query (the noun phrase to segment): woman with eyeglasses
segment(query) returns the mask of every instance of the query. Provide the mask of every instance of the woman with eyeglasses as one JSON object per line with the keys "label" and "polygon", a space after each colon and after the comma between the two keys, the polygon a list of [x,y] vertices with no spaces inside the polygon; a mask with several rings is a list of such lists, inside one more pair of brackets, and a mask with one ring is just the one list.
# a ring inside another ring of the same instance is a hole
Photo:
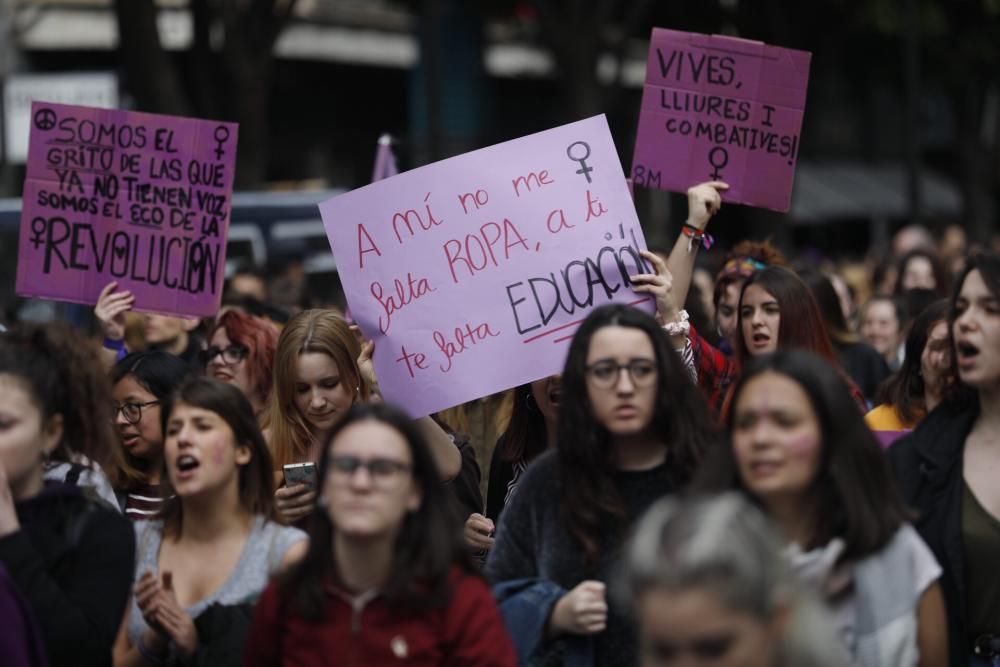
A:
{"label": "woman with eyeglasses", "polygon": [[161,423],[161,403],[177,388],[190,372],[188,365],[174,355],[159,351],[130,353],[112,368],[112,419],[117,428],[124,454],[110,470],[111,481],[119,500],[119,505],[129,519],[136,520],[149,519],[157,513],[162,503],[160,484],[163,464],[163,431]]}
{"label": "woman with eyeglasses", "polygon": [[333,664],[372,665],[408,664],[418,666],[463,665],[487,667],[514,666],[516,657],[487,585],[474,573],[448,505],[447,493],[440,482],[438,467],[420,430],[401,412],[384,404],[355,405],[336,425],[322,448],[319,469],[320,493],[310,527],[310,544],[305,558],[267,588],[258,603],[246,655],[245,667],[314,666]]}
{"label": "woman with eyeglasses", "polygon": [[[366,402],[379,393],[371,358],[373,343],[362,345],[346,321],[337,312],[321,309],[302,311],[289,321],[279,336],[275,357],[274,388],[270,407],[266,413],[263,424],[279,475],[286,464],[318,462],[321,445],[353,405]],[[461,454],[449,435],[429,416],[417,421],[439,466],[443,482],[451,480],[459,474],[462,465]],[[293,523],[302,520],[314,510],[317,489],[312,484],[296,483],[279,486],[275,494],[279,511],[286,522]]]}
{"label": "woman with eyeglasses", "polygon": [[[91,460],[102,460],[100,452],[114,436],[108,420],[110,392],[96,348],[61,324],[19,325],[0,335],[0,561],[37,621],[50,667],[109,667],[110,648],[126,605],[134,560],[134,538],[131,524],[120,513],[81,485],[43,479],[44,470],[51,459],[70,461],[73,454],[86,453]],[[15,658],[0,652],[0,665]],[[0,626],[16,622],[0,614]]]}
{"label": "woman with eyeglasses", "polygon": [[163,401],[161,417],[164,433],[164,504],[155,519],[137,524],[135,584],[128,615],[115,646],[115,667],[132,667],[168,664],[200,664],[224,667],[240,665],[249,627],[250,606],[272,576],[304,555],[306,534],[280,523],[274,505],[271,457],[248,400],[235,386],[205,377],[189,380]]}
{"label": "woman with eyeglasses", "polygon": [[231,309],[224,312],[217,320],[209,338],[209,347],[199,354],[207,376],[232,384],[241,390],[250,402],[256,415],[260,416],[267,407],[273,385],[274,359],[278,336],[277,327],[268,321]]}
{"label": "woman with eyeglasses", "polygon": [[638,310],[617,304],[595,309],[581,324],[570,345],[562,378],[556,449],[540,455],[525,472],[504,511],[485,569],[523,664],[560,664],[635,665],[637,658],[632,625],[626,619],[626,611],[604,593],[632,523],[656,500],[686,486],[703,452],[716,436],[705,402],[665,334],[652,317]]}

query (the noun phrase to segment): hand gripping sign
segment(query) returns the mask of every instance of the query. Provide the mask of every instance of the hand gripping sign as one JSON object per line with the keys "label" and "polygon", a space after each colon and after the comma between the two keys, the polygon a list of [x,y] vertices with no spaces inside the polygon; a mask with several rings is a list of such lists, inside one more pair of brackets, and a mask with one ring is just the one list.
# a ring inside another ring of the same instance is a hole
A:
{"label": "hand gripping sign", "polygon": [[731,185],[722,200],[784,211],[789,209],[812,54],[729,37],[655,29],[652,34],[631,176],[637,185],[679,192],[707,180],[722,180]]}
{"label": "hand gripping sign", "polygon": [[20,232],[16,290],[18,294],[93,305],[104,286],[113,280],[136,296],[136,310],[193,316],[215,315],[221,301],[237,139],[236,124],[133,112],[35,102],[32,108],[32,123]]}
{"label": "hand gripping sign", "polygon": [[375,340],[375,367],[384,396],[417,417],[561,371],[568,343],[579,324],[594,307],[614,301],[654,309],[650,298],[632,291],[628,276],[651,270],[638,254],[646,245],[605,117],[599,116],[404,172],[322,203],[320,208],[352,314],[367,338]]}

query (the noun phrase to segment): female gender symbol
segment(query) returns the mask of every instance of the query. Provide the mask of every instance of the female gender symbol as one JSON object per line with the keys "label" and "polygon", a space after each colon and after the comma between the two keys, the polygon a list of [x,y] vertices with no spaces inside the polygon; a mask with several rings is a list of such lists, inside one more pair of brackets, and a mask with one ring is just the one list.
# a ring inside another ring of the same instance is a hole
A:
{"label": "female gender symbol", "polygon": [[[567,148],[567,154],[570,160],[580,163],[581,168],[575,172],[578,174],[583,174],[586,178],[589,184],[592,182],[589,172],[593,171],[593,167],[587,167],[586,160],[590,157],[591,151],[588,143],[581,141],[576,141]],[[575,157],[573,150],[576,146],[582,146],[585,153],[582,157]]]}
{"label": "female gender symbol", "polygon": [[718,146],[711,150],[708,156],[709,162],[715,169],[713,173],[709,175],[709,178],[713,180],[722,180],[722,175],[719,170],[727,166],[728,162],[728,152],[724,147]]}
{"label": "female gender symbol", "polygon": [[215,150],[216,159],[220,159],[224,153],[222,147],[225,142],[229,139],[230,133],[227,127],[223,125],[219,125],[214,132],[214,137],[217,143],[217,147]]}
{"label": "female gender symbol", "polygon": [[44,242],[43,237],[47,227],[47,222],[45,218],[41,217],[37,217],[32,220],[31,225],[32,237],[30,240],[36,250]]}

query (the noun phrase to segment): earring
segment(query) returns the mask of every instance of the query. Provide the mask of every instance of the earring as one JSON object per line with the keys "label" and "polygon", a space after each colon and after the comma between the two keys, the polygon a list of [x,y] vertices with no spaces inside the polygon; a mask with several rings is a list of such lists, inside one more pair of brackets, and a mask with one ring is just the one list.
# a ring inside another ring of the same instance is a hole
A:
{"label": "earring", "polygon": [[525,404],[528,410],[535,411],[537,410],[537,406],[532,394],[528,393],[525,397]]}

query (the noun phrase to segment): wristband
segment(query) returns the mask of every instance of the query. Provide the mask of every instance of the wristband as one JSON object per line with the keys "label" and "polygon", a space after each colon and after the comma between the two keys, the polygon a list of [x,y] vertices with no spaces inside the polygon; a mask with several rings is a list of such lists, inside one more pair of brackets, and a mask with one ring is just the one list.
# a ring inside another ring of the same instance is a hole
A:
{"label": "wristband", "polygon": [[714,238],[703,230],[695,227],[686,222],[682,228],[682,234],[688,237],[688,245],[687,249],[689,253],[693,251],[695,244],[700,243],[707,251],[714,243]]}
{"label": "wristband", "polygon": [[103,340],[103,346],[104,348],[118,352],[125,350],[125,343],[124,339],[120,340],[116,340],[105,337]]}
{"label": "wristband", "polygon": [[668,336],[687,336],[690,330],[689,315],[686,310],[680,310],[676,321],[667,323],[663,327]]}

